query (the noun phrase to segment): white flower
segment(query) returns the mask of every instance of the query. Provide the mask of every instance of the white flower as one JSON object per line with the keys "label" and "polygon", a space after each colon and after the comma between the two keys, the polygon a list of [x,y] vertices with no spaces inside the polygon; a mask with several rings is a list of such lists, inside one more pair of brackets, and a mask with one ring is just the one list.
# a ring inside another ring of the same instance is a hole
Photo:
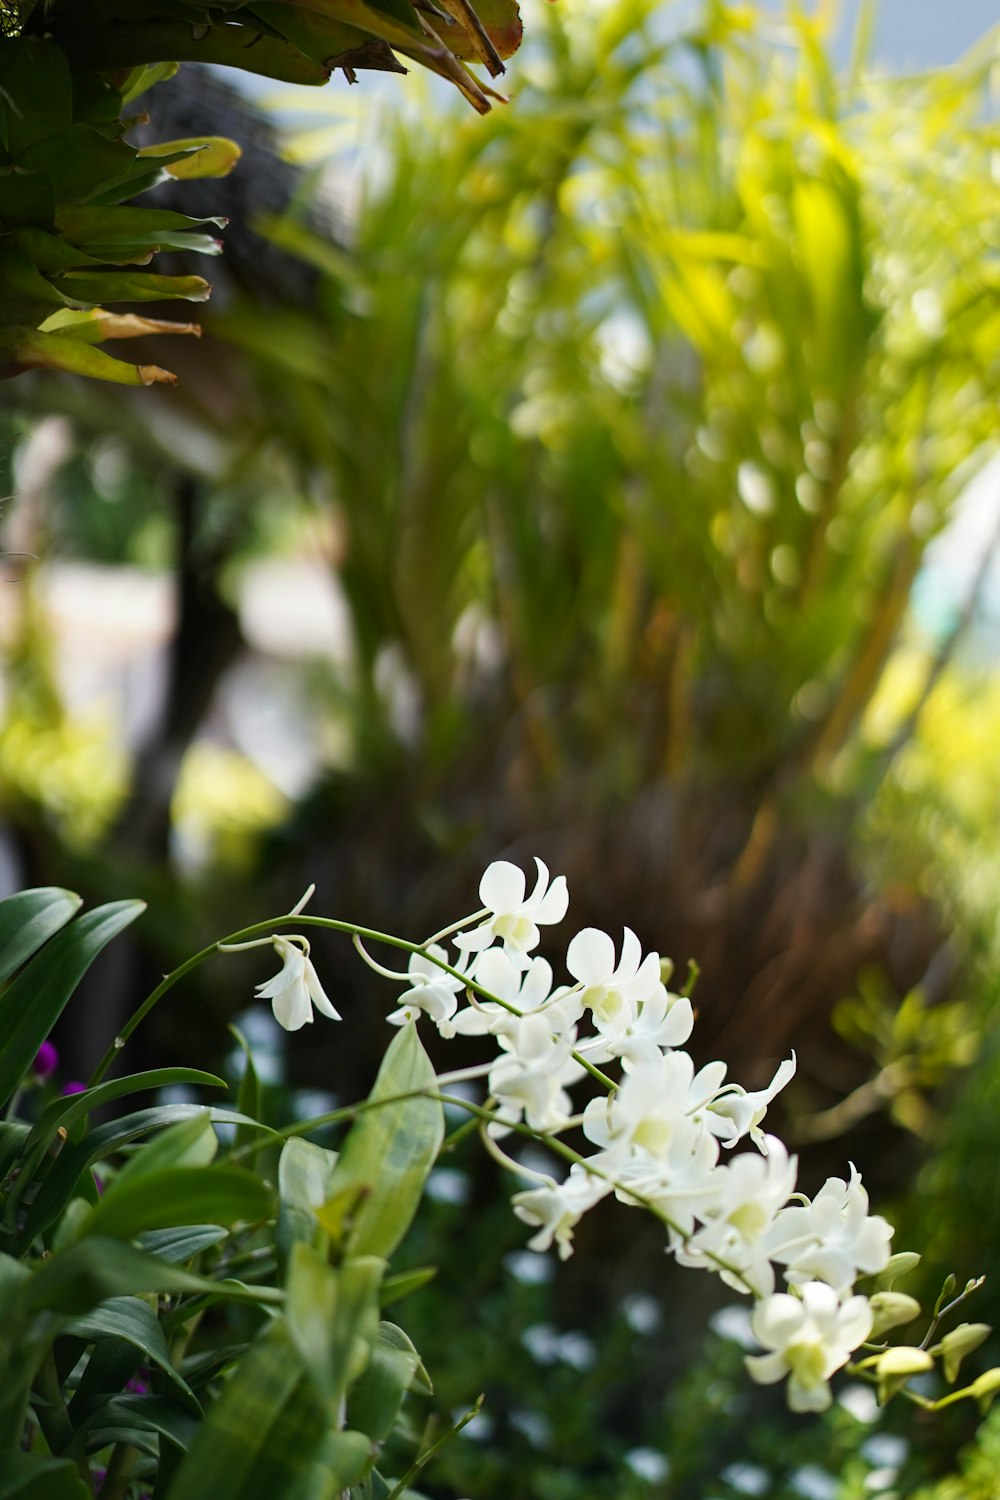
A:
{"label": "white flower", "polygon": [[554,1036],[546,1013],[542,1011],[516,1020],[512,1029],[498,1038],[504,1051],[491,1068],[488,1077],[489,1093],[501,1105],[495,1119],[500,1127],[518,1123],[522,1114],[531,1127],[542,1132],[561,1129],[571,1117],[572,1107],[565,1087],[578,1079],[584,1071],[571,1054],[575,1037],[572,1030],[559,1037]]}
{"label": "white flower", "polygon": [[674,1244],[676,1259],[682,1264],[718,1270],[724,1281],[738,1290],[750,1289],[759,1297],[773,1292],[774,1273],[769,1254],[770,1236],[778,1212],[784,1207],[795,1187],[797,1161],[776,1137],[767,1137],[765,1154],[744,1153],[735,1157],[715,1172],[716,1199],[707,1222],[688,1242]]}
{"label": "white flower", "polygon": [[570,973],[584,987],[579,997],[584,1007],[592,1011],[595,1024],[601,1032],[615,1038],[624,1035],[637,1017],[640,1004],[661,989],[659,957],[651,953],[643,960],[639,939],[627,926],[624,930],[621,958],[616,967],[614,943],[610,936],[599,929],[585,928],[572,939],[567,950],[566,963]]}
{"label": "white flower", "polygon": [[749,1092],[738,1086],[733,1086],[708,1106],[718,1121],[709,1125],[730,1147],[748,1134],[761,1151],[766,1154],[766,1137],[760,1128],[769,1104],[791,1079],[796,1069],[795,1052],[780,1064],[769,1086],[763,1090]]}
{"label": "white flower", "polygon": [[447,972],[434,962],[435,958],[447,963],[446,950],[438,944],[431,944],[425,954],[411,954],[408,965],[408,975],[412,984],[400,997],[400,1006],[386,1017],[392,1025],[404,1025],[423,1011],[429,1016],[444,1038],[455,1035],[455,1026],[451,1023],[458,1004],[456,993],[463,988],[463,980]]}
{"label": "white flower", "polygon": [[[553,976],[551,965],[541,957],[535,958],[526,969],[513,963],[502,949],[489,949],[476,958],[474,970],[476,984],[505,1004],[481,1000],[458,1014],[455,1019],[455,1031],[467,1035],[496,1034],[512,1030],[517,1020],[516,1012],[527,1014],[538,1011],[550,997]],[[546,1007],[552,1028],[558,1030],[562,1027],[563,1013],[554,1007]]]}
{"label": "white flower", "polygon": [[632,1148],[655,1158],[666,1157],[674,1136],[714,1093],[718,1064],[710,1064],[696,1074],[690,1054],[677,1050],[661,1056],[655,1061],[642,1063],[629,1072],[612,1096],[591,1098],[584,1110],[583,1129],[587,1138],[600,1148]]}
{"label": "white flower", "polygon": [[634,1203],[639,1200],[661,1210],[674,1230],[681,1236],[693,1235],[696,1218],[704,1220],[717,1204],[719,1193],[717,1164],[719,1155],[719,1142],[689,1118],[681,1118],[676,1124],[665,1151],[655,1158],[643,1153],[615,1166],[616,1194],[620,1201]]}
{"label": "white flower", "polygon": [[539,1230],[528,1242],[531,1249],[545,1252],[556,1242],[560,1259],[567,1260],[572,1253],[573,1230],[585,1212],[611,1191],[612,1184],[576,1163],[571,1168],[569,1176],[561,1185],[555,1183],[518,1193],[511,1199],[515,1214],[528,1224],[539,1226]]}
{"label": "white flower", "polygon": [[271,940],[274,949],[283,962],[282,970],[272,979],[256,986],[255,991],[259,998],[271,1000],[274,1017],[285,1030],[294,1031],[313,1021],[312,1006],[331,1019],[340,1020],[340,1016],[326,996],[309,956],[309,944],[305,938],[296,935],[287,937],[275,935]]}
{"label": "white flower", "polygon": [[786,1278],[792,1286],[811,1280],[824,1281],[842,1295],[849,1290],[858,1274],[873,1274],[883,1269],[889,1258],[893,1228],[883,1217],[868,1215],[869,1200],[859,1174],[852,1162],[850,1181],[830,1177],[809,1204],[784,1209],[775,1220],[772,1257],[787,1265]]}
{"label": "white flower", "polygon": [[561,876],[550,882],[547,866],[536,857],[538,876],[534,890],[529,897],[525,896],[526,883],[523,872],[516,866],[506,861],[493,862],[485,872],[479,885],[479,895],[486,912],[486,919],[470,931],[458,933],[454,941],[463,951],[478,952],[488,948],[498,939],[502,942],[504,950],[515,965],[528,968],[527,954],[541,940],[538,926],[559,923],[568,909],[568,895],[565,878]]}
{"label": "white flower", "polygon": [[784,1293],[774,1294],[758,1304],[751,1318],[751,1328],[759,1343],[772,1352],[763,1355],[746,1357],[745,1363],[753,1380],[771,1385],[789,1374],[788,1403],[793,1411],[822,1411],[832,1403],[828,1378],[845,1363],[871,1332],[873,1317],[868,1298],[853,1295],[842,1304],[835,1290],[822,1282],[810,1282],[801,1287],[799,1297]]}

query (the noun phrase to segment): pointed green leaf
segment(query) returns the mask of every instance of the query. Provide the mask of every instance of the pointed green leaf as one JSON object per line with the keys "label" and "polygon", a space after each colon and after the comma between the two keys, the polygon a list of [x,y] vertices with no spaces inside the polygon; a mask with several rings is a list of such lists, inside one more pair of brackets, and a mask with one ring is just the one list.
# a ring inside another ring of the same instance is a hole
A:
{"label": "pointed green leaf", "polygon": [[171,1086],[191,1084],[207,1087],[227,1088],[225,1081],[217,1076],[197,1069],[175,1067],[158,1069],[114,1079],[76,1094],[56,1099],[42,1111],[31,1130],[27,1145],[32,1146],[43,1140],[48,1139],[60,1124],[68,1129],[82,1117],[120,1097]]}
{"label": "pointed green leaf", "polygon": [[204,1250],[228,1238],[228,1230],[218,1225],[206,1224],[202,1225],[189,1225],[173,1228],[143,1232],[137,1238],[137,1242],[142,1249],[171,1263],[182,1264],[192,1260]]}
{"label": "pointed green leaf", "polygon": [[303,1369],[282,1322],[274,1324],[240,1361],[215,1404],[211,1407],[168,1492],[168,1500],[259,1500],[265,1496],[280,1496],[282,1500],[312,1500],[309,1466],[322,1450],[332,1417]]}
{"label": "pointed green leaf", "polygon": [[19,1083],[82,978],[103,947],[140,915],[146,906],[140,901],[121,901],[95,909],[55,934],[0,997],[0,1105],[5,1103]]}
{"label": "pointed green leaf", "polygon": [[114,1154],[120,1146],[180,1121],[203,1115],[213,1122],[237,1124],[254,1124],[233,1111],[191,1104],[179,1104],[153,1107],[97,1127],[80,1142],[65,1148],[45,1178],[34,1202],[29,1209],[23,1234],[31,1239],[42,1232],[57,1218],[70,1198],[79,1193],[78,1185],[94,1164]]}
{"label": "pointed green leaf", "polygon": [[137,387],[160,383],[176,384],[176,377],[172,373],[156,365],[134,365],[111,357],[102,351],[72,337],[40,332],[33,327],[15,326],[4,329],[0,324],[0,369],[6,364],[22,370],[37,368],[55,369],[117,384]]}
{"label": "pointed green leaf", "polygon": [[437,1100],[414,1093],[419,1089],[434,1090],[436,1081],[433,1069],[412,1021],[397,1034],[387,1051],[369,1099],[369,1106],[350,1130],[331,1180],[331,1198],[349,1188],[367,1188],[367,1197],[359,1204],[348,1240],[351,1254],[373,1254],[389,1258],[409,1227],[421,1199],[425,1183],[439,1151],[444,1131],[443,1109]]}
{"label": "pointed green leaf", "polygon": [[0,981],[6,980],[79,910],[83,899],[71,891],[53,887],[23,891],[0,901]]}
{"label": "pointed green leaf", "polygon": [[145,1360],[159,1368],[184,1402],[196,1415],[201,1413],[200,1403],[172,1363],[164,1332],[156,1316],[146,1302],[134,1296],[112,1297],[81,1317],[72,1319],[64,1325],[63,1332],[91,1343],[106,1338],[119,1339],[131,1344],[140,1351]]}
{"label": "pointed green leaf", "polygon": [[106,1192],[83,1225],[80,1233],[128,1240],[146,1231],[206,1222],[210,1217],[222,1225],[261,1220],[268,1216],[272,1208],[272,1196],[265,1182],[254,1174],[240,1167],[223,1165],[208,1167],[176,1167],[150,1172],[125,1184],[116,1183]]}
{"label": "pointed green leaf", "polygon": [[335,1153],[298,1137],[293,1137],[283,1146],[278,1167],[279,1213],[276,1235],[279,1263],[284,1267],[296,1241],[315,1243],[320,1235],[315,1211],[327,1200],[336,1159]]}
{"label": "pointed green leaf", "polygon": [[154,273],[132,272],[112,272],[97,274],[86,271],[68,271],[57,278],[57,287],[73,300],[88,303],[156,301],[175,298],[193,301],[207,301],[212,287],[200,276],[165,276]]}

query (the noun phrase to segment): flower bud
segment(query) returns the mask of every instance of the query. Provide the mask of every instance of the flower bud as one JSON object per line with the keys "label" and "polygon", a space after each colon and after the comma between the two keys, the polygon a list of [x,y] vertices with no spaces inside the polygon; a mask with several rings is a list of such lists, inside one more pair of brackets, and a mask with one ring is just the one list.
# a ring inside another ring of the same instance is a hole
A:
{"label": "flower bud", "polygon": [[920,1314],[921,1308],[918,1300],[906,1294],[890,1291],[878,1291],[871,1296],[870,1301],[874,1317],[872,1333],[875,1338],[890,1329],[910,1322]]}
{"label": "flower bud", "polygon": [[898,1279],[912,1271],[920,1262],[921,1256],[915,1252],[900,1251],[891,1256],[877,1278],[876,1285],[879,1290],[891,1290]]}
{"label": "flower bud", "polygon": [[946,1378],[950,1384],[956,1380],[962,1361],[966,1355],[980,1346],[992,1331],[991,1326],[983,1323],[965,1323],[948,1332],[934,1348],[932,1352],[942,1356]]}

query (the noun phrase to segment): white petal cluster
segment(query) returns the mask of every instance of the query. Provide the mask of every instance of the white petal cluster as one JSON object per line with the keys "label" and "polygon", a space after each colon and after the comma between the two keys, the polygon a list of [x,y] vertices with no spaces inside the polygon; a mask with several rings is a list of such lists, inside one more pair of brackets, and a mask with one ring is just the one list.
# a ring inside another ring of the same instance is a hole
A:
{"label": "white petal cluster", "polygon": [[[405,974],[383,969],[358,948],[373,968],[406,986],[388,1020],[398,1026],[426,1015],[444,1036],[490,1037],[494,1055],[461,1075],[487,1079],[487,1146],[533,1186],[513,1196],[514,1213],[533,1229],[530,1248],[570,1256],[574,1230],[582,1215],[608,1195],[656,1214],[665,1224],[669,1249],[680,1264],[717,1273],[733,1288],[755,1299],[751,1327],[766,1353],[746,1360],[751,1377],[765,1384],[788,1378],[788,1401],[794,1411],[820,1410],[831,1401],[828,1381],[872,1331],[872,1306],[853,1290],[857,1276],[879,1272],[889,1260],[892,1228],[870,1212],[867,1194],[853,1165],[848,1179],[830,1178],[811,1201],[796,1191],[797,1162],[778,1138],[762,1129],[768,1107],[795,1074],[795,1055],[779,1064],[768,1087],[751,1091],[730,1080],[721,1060],[697,1068],[685,1048],[695,1021],[690,998],[667,991],[660,959],[626,926],[619,949],[611,934],[587,927],[571,938],[565,956],[566,983],[536,951],[541,927],[560,923],[568,910],[567,884],[536,858],[537,877],[530,895],[523,871],[505,860],[489,865],[478,888],[483,907],[412,954]],[[285,965],[257,994],[270,999],[280,1023],[293,1029],[312,1019],[312,1006],[336,1018],[310,963],[304,938],[272,939]],[[498,1142],[512,1131],[526,1131],[547,1141],[572,1163],[563,1182],[529,1170],[505,1155]],[[557,1139],[563,1132],[579,1129],[592,1152],[587,1157]],[[595,1088],[586,1101],[570,1093],[590,1074]],[[450,936],[457,955],[452,962],[440,939]]]}
{"label": "white petal cluster", "polygon": [[[549,1139],[579,1125],[593,1154],[577,1155],[562,1183],[550,1178],[514,1196],[514,1212],[536,1230],[528,1245],[568,1258],[579,1218],[612,1190],[621,1201],[654,1211],[667,1225],[669,1248],[681,1264],[716,1272],[732,1287],[755,1298],[754,1331],[769,1353],[748,1362],[755,1380],[789,1378],[789,1403],[797,1410],[817,1409],[829,1400],[828,1378],[867,1336],[871,1323],[868,1299],[852,1294],[856,1275],[879,1271],[889,1258],[891,1227],[869,1213],[867,1196],[853,1166],[849,1181],[830,1179],[811,1202],[796,1191],[797,1160],[763,1124],[769,1106],[795,1074],[795,1055],[781,1062],[766,1088],[751,1091],[730,1080],[721,1060],[697,1068],[685,1048],[695,1021],[690,998],[667,991],[658,954],[644,952],[637,934],[626,926],[619,946],[610,934],[589,926],[571,937],[564,960],[569,982],[559,984],[548,961],[534,955],[543,925],[560,922],[569,908],[566,884],[537,859],[537,880],[530,896],[522,870],[504,860],[489,866],[478,888],[484,907],[453,939],[469,981],[467,1008],[450,1009],[456,992],[449,982],[447,1015],[427,1009],[443,1034],[492,1036],[499,1052],[487,1069],[492,1139],[525,1127]],[[575,1110],[571,1092],[588,1071],[618,1063],[620,1074]],[[780,1276],[789,1290],[775,1291]]]}

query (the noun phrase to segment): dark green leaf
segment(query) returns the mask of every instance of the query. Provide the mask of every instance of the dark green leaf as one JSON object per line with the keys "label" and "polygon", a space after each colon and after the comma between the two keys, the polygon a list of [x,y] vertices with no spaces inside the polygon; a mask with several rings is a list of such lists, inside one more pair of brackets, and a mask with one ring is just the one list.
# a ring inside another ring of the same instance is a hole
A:
{"label": "dark green leaf", "polygon": [[224,1225],[242,1221],[253,1222],[267,1217],[272,1209],[272,1196],[265,1182],[254,1174],[240,1167],[220,1165],[203,1168],[193,1167],[168,1168],[145,1174],[106,1193],[83,1226],[83,1233],[127,1240],[145,1231],[205,1222],[210,1215]]}
{"label": "dark green leaf", "polygon": [[53,936],[0,997],[0,1106],[8,1100],[45,1040],[82,977],[103,947],[141,914],[145,903],[123,900],[85,914]]}
{"label": "dark green leaf", "polygon": [[178,1104],[153,1107],[97,1127],[78,1143],[64,1150],[44,1180],[35,1200],[28,1211],[24,1233],[29,1240],[48,1227],[59,1215],[69,1199],[78,1193],[80,1180],[94,1164],[112,1155],[124,1144],[181,1121],[203,1116],[220,1123],[250,1124],[233,1111],[189,1104]]}
{"label": "dark green leaf", "polygon": [[148,1231],[136,1237],[141,1249],[172,1263],[181,1264],[186,1263],[206,1249],[228,1237],[228,1230],[218,1225],[207,1224]]}
{"label": "dark green leaf", "polygon": [[6,1453],[0,1465],[0,1500],[91,1500],[91,1491],[84,1483],[76,1466],[70,1461],[32,1453]]}
{"label": "dark green leaf", "polygon": [[85,1115],[119,1097],[179,1084],[193,1084],[210,1087],[228,1087],[223,1079],[200,1070],[180,1067],[158,1069],[114,1079],[77,1094],[55,1100],[42,1112],[32,1128],[29,1145],[46,1138],[60,1124],[69,1128]]}
{"label": "dark green leaf", "polygon": [[69,921],[82,904],[81,898],[72,892],[54,886],[24,891],[0,901],[0,981],[7,979],[53,935]]}
{"label": "dark green leaf", "polygon": [[201,1409],[196,1397],[173,1365],[163,1331],[157,1318],[147,1303],[134,1296],[110,1298],[84,1316],[72,1320],[64,1326],[64,1332],[89,1343],[106,1338],[112,1338],[133,1344],[147,1361],[158,1366],[191,1410],[200,1415]]}
{"label": "dark green leaf", "polygon": [[126,1393],[113,1397],[90,1414],[82,1425],[84,1431],[112,1427],[124,1432],[148,1430],[166,1437],[179,1448],[187,1450],[198,1429],[199,1422],[184,1405],[167,1397],[153,1394],[136,1394]]}

